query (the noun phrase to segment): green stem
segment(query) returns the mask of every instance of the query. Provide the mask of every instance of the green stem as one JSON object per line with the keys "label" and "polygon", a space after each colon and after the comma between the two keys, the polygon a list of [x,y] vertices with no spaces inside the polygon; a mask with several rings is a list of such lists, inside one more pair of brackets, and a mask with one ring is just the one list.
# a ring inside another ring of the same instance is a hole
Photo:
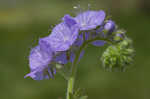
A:
{"label": "green stem", "polygon": [[70,94],[73,94],[74,81],[76,79],[74,77],[70,77],[68,81],[67,96],[67,99],[71,99],[70,96]]}
{"label": "green stem", "polygon": [[74,92],[73,88],[74,89],[75,78],[77,70],[77,66],[78,60],[83,49],[90,43],[97,40],[103,40],[107,42],[112,44],[113,43],[109,40],[104,38],[96,37],[96,38],[89,40],[85,41],[78,51],[76,55],[75,59],[72,65],[71,74],[70,78],[68,80],[67,93],[67,99],[70,99],[70,94],[73,94]]}

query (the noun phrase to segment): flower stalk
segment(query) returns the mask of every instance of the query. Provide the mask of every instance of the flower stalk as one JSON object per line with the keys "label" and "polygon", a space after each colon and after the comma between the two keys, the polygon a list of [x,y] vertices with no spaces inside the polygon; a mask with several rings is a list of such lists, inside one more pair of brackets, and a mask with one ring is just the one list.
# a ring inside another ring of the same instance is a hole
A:
{"label": "flower stalk", "polygon": [[77,64],[81,53],[84,48],[90,43],[97,40],[103,40],[107,42],[107,43],[111,43],[111,44],[113,43],[109,40],[104,38],[96,37],[96,38],[89,40],[85,41],[80,48],[76,54],[75,60],[74,61],[72,65],[71,71],[71,75],[69,79],[68,80],[67,91],[67,95],[66,99],[71,99],[70,97],[71,93],[73,95],[74,94],[74,90],[75,78],[77,70]]}

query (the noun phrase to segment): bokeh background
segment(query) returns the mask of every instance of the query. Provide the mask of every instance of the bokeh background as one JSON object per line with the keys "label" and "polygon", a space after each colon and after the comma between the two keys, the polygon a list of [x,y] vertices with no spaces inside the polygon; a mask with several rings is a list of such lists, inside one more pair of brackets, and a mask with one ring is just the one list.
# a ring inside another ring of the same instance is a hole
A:
{"label": "bokeh background", "polygon": [[28,61],[28,56],[31,48],[37,45],[38,39],[48,35],[48,30],[53,26],[59,23],[64,14],[69,14],[73,15],[74,11],[73,6],[81,5],[83,9],[84,8],[88,8],[87,5],[91,3],[91,8],[99,10],[100,9],[104,9],[108,15],[112,15],[112,18],[119,26],[127,31],[127,35],[133,39],[136,52],[135,62],[132,67],[128,72],[122,73],[105,72],[101,67],[99,57],[106,47],[97,48],[97,47],[90,46],[86,49],[85,54],[79,65],[76,84],[76,87],[84,88],[86,92],[90,99],[150,99],[150,34],[150,0],[0,0],[0,99],[65,99],[65,95],[67,82],[57,73],[54,80],[35,81],[29,78],[24,79],[24,75],[29,72]]}

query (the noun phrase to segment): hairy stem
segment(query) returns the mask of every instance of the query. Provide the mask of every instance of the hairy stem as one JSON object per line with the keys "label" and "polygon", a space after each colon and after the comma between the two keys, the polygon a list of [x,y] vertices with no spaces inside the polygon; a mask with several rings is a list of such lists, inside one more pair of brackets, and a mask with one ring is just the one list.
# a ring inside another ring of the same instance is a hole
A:
{"label": "hairy stem", "polygon": [[74,88],[75,78],[77,70],[77,64],[81,53],[84,48],[90,43],[97,40],[103,40],[107,42],[112,44],[113,43],[109,40],[104,38],[96,37],[96,38],[89,40],[85,41],[80,48],[76,54],[75,60],[74,61],[72,65],[71,74],[70,78],[68,80],[67,93],[67,99],[72,99],[69,97],[71,96],[69,95],[74,93]]}

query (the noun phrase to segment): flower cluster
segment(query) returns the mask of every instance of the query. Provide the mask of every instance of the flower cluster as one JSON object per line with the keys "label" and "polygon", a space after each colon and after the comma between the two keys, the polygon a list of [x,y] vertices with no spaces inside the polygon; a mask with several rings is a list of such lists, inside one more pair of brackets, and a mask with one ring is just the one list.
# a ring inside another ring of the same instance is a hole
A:
{"label": "flower cluster", "polygon": [[[104,11],[100,10],[101,11],[97,11],[89,10],[91,11],[86,11],[78,14],[76,17],[72,17],[68,14],[66,15],[62,18],[62,22],[55,26],[49,36],[42,38],[39,39],[39,43],[36,47],[31,50],[29,57],[29,63],[31,71],[30,73],[25,76],[26,77],[30,77],[35,80],[41,80],[46,79],[53,78],[57,70],[56,69],[55,64],[61,64],[62,66],[68,63],[69,62],[74,62],[74,60],[76,56],[76,52],[84,43],[85,42],[92,41],[89,43],[95,46],[102,46],[108,42],[106,41],[117,41],[122,39],[120,38],[123,38],[124,33],[120,32],[118,34],[117,29],[117,28],[115,24],[112,20],[106,18],[106,15]],[[85,50],[82,50],[80,54],[80,59],[83,55]],[[118,38],[117,39],[117,40],[114,39]]]}
{"label": "flower cluster", "polygon": [[125,70],[129,68],[128,67],[132,62],[133,64],[133,60],[135,53],[135,52],[132,46],[132,40],[126,37],[125,36],[124,40],[123,40],[120,42],[114,45],[109,46],[103,54],[101,59],[103,63],[103,67],[104,67],[106,71],[111,71],[122,72],[127,71]]}

